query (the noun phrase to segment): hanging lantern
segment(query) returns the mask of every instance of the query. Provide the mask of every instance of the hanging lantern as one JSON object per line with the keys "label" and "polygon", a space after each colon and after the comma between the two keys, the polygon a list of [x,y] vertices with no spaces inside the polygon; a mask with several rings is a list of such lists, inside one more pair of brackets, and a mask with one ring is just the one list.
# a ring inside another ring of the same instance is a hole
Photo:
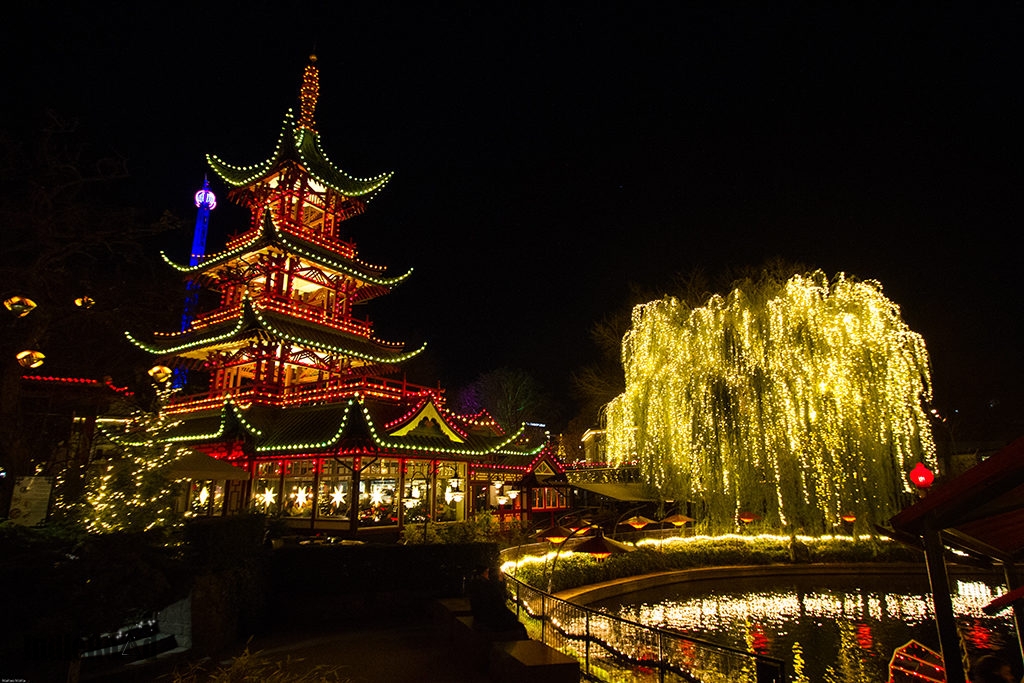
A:
{"label": "hanging lantern", "polygon": [[754,513],[750,512],[742,512],[736,517],[745,524],[749,524],[755,521],[760,518],[759,516]]}
{"label": "hanging lantern", "polygon": [[39,351],[33,350],[23,350],[17,354],[16,358],[21,366],[27,368],[36,368],[44,364],[45,355]]}
{"label": "hanging lantern", "polygon": [[927,489],[933,484],[935,476],[933,472],[928,469],[923,463],[918,462],[908,474],[911,482],[920,489]]}
{"label": "hanging lantern", "polygon": [[95,304],[95,300],[90,297],[86,296],[82,296],[74,299],[74,304],[78,307],[86,309],[92,308]]}
{"label": "hanging lantern", "polygon": [[518,496],[520,492],[520,491],[514,488],[510,488],[509,490],[508,488],[507,494],[510,499],[515,500]]}
{"label": "hanging lantern", "polygon": [[8,298],[4,302],[4,306],[13,314],[17,317],[23,317],[30,313],[38,305],[33,301],[25,297],[17,296]]}
{"label": "hanging lantern", "polygon": [[851,524],[856,521],[856,516],[853,512],[849,512],[841,516],[842,521]]}
{"label": "hanging lantern", "polygon": [[162,383],[168,380],[173,374],[170,368],[161,365],[157,365],[150,368],[147,372],[157,383]]}

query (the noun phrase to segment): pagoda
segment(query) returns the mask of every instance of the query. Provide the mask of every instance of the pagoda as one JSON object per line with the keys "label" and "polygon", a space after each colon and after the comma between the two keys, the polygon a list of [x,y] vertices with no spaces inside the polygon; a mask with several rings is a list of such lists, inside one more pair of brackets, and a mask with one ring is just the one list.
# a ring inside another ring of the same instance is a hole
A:
{"label": "pagoda", "polygon": [[[189,382],[164,410],[172,424],[159,438],[189,448],[189,458],[201,453],[244,470],[250,476],[238,481],[194,478],[185,506],[194,514],[229,514],[253,510],[281,516],[295,527],[353,533],[369,527],[397,527],[429,521],[461,520],[481,508],[522,517],[566,508],[564,471],[542,431],[525,425],[507,433],[488,414],[462,415],[447,408],[444,390],[386,377],[425,349],[376,338],[370,319],[357,317],[356,307],[386,294],[409,278],[411,270],[397,275],[360,257],[348,233],[349,219],[359,216],[390,180],[391,172],[361,179],[348,174],[326,157],[315,119],[320,77],[314,55],[303,74],[298,117],[287,112],[274,150],[263,162],[244,166],[207,156],[213,174],[229,187],[228,198],[251,212],[248,228],[214,253],[192,254],[187,264],[164,260],[183,274],[190,296],[182,330],[141,338],[128,332],[129,340],[155,356],[158,379],[184,370]],[[202,205],[204,234],[212,195]]]}

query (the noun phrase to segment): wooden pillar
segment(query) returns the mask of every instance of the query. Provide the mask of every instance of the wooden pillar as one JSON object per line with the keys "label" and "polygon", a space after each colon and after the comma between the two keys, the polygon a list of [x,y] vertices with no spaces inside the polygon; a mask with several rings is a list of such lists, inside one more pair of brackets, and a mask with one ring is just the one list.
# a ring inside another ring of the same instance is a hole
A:
{"label": "wooden pillar", "polygon": [[312,507],[310,517],[310,529],[315,530],[319,512],[320,484],[321,472],[323,465],[323,460],[320,458],[312,458],[313,469],[312,498]]}
{"label": "wooden pillar", "polygon": [[406,499],[405,488],[407,463],[408,459],[398,459],[399,475],[397,488],[398,508],[398,525],[400,533],[404,529],[406,512],[405,503]]}
{"label": "wooden pillar", "polygon": [[353,458],[350,488],[349,529],[349,534],[354,538],[358,529],[359,517],[359,488],[361,477],[361,458],[357,456]]}
{"label": "wooden pillar", "polygon": [[932,594],[936,623],[947,683],[967,683],[961,655],[960,641],[955,621],[949,581],[944,559],[944,550],[939,530],[927,528],[923,536],[926,563]]}

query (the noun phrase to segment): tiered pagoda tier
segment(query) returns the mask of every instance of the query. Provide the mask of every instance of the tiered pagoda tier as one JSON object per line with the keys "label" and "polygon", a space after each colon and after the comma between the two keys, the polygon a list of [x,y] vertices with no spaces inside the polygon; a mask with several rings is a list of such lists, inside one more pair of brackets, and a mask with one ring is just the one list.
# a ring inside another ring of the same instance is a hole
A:
{"label": "tiered pagoda tier", "polygon": [[193,315],[183,330],[128,339],[156,356],[158,365],[188,369],[189,384],[165,410],[176,421],[162,437],[249,471],[250,479],[244,483],[195,481],[190,506],[194,512],[257,510],[283,514],[297,525],[350,530],[368,526],[392,526],[426,519],[461,519],[484,506],[519,513],[565,508],[564,494],[543,484],[563,472],[542,431],[524,427],[507,434],[488,415],[463,416],[447,409],[443,390],[385,378],[424,349],[376,338],[370,320],[356,316],[356,306],[388,293],[411,274],[389,275],[386,268],[360,259],[345,222],[363,213],[368,202],[388,183],[391,173],[357,179],[337,167],[324,154],[314,116],[318,95],[318,71],[313,57],[303,76],[299,117],[287,113],[275,150],[263,162],[243,167],[208,156],[213,174],[230,187],[228,198],[250,210],[250,226],[216,253],[192,255],[186,265],[164,258],[215,305]]}

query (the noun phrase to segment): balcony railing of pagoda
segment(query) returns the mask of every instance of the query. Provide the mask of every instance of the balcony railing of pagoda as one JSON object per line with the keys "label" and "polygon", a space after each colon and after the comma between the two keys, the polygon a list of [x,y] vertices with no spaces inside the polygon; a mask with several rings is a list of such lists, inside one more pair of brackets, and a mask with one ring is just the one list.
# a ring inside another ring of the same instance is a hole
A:
{"label": "balcony railing of pagoda", "polygon": [[400,400],[440,394],[440,389],[406,382],[374,377],[362,377],[348,379],[306,383],[282,387],[267,383],[246,385],[228,390],[219,389],[172,398],[165,411],[170,415],[217,408],[223,404],[226,396],[230,395],[236,403],[254,402],[266,405],[288,405],[339,401],[359,395],[364,397]]}
{"label": "balcony railing of pagoda", "polygon": [[270,310],[321,324],[346,333],[366,338],[370,338],[372,334],[372,325],[368,319],[360,320],[355,319],[341,320],[329,317],[322,308],[291,299],[272,297],[262,297],[258,303],[264,310]]}
{"label": "balcony railing of pagoda", "polygon": [[[358,319],[340,320],[328,317],[322,308],[282,297],[261,296],[256,303],[260,308],[296,317],[323,325],[339,331],[369,339],[372,335],[372,323],[367,319]],[[197,330],[237,318],[240,313],[240,306],[236,305],[196,315],[191,325],[191,330]],[[176,336],[183,333],[175,332],[165,336]]]}
{"label": "balcony railing of pagoda", "polygon": [[358,260],[356,247],[354,243],[335,238],[327,238],[309,231],[296,221],[287,218],[279,221],[279,226],[289,233],[307,242],[313,243],[330,252],[351,260]]}
{"label": "balcony railing of pagoda", "polygon": [[236,305],[228,308],[222,308],[196,315],[192,321],[191,328],[193,330],[199,329],[237,318],[241,309],[240,305]]}
{"label": "balcony railing of pagoda", "polygon": [[304,403],[314,400],[322,400],[328,402],[357,395],[368,397],[398,400],[438,394],[440,389],[376,377],[361,377],[341,381],[334,380],[296,385],[285,387],[282,395],[283,403]]}

